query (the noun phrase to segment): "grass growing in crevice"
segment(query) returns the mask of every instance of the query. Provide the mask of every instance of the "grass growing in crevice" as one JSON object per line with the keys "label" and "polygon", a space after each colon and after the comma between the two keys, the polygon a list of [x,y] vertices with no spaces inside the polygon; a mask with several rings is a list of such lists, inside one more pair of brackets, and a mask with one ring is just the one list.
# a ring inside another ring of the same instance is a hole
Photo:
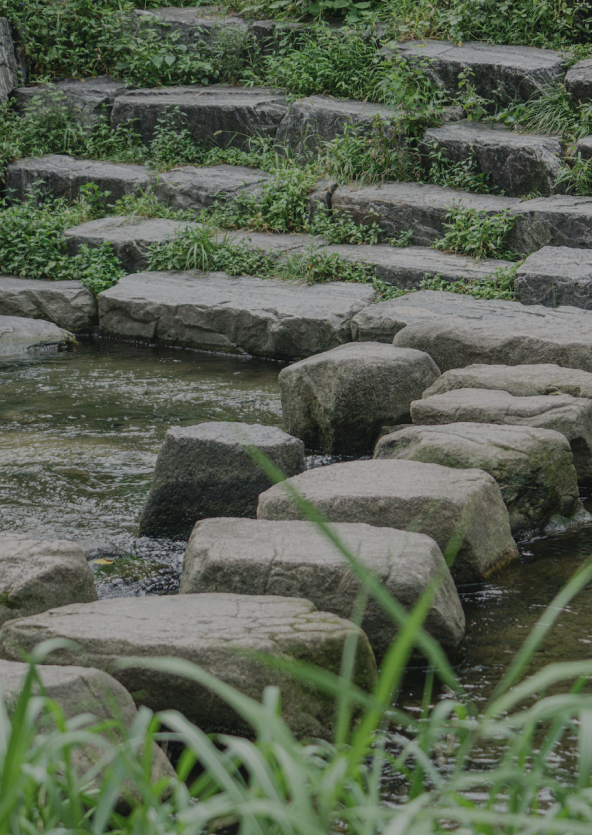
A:
{"label": "grass growing in crevice", "polygon": [[459,207],[451,207],[446,217],[445,234],[433,244],[434,248],[441,250],[470,256],[476,258],[486,258],[510,260],[517,260],[517,256],[507,249],[507,237],[517,218],[508,211],[504,211],[491,215],[484,211]]}
{"label": "grass growing in crevice", "polygon": [[514,289],[516,272],[520,264],[515,264],[509,267],[498,268],[489,275],[481,279],[463,280],[452,282],[445,281],[439,274],[424,278],[419,289],[424,290],[438,290],[467,295],[480,299],[499,300],[515,300],[515,294]]}

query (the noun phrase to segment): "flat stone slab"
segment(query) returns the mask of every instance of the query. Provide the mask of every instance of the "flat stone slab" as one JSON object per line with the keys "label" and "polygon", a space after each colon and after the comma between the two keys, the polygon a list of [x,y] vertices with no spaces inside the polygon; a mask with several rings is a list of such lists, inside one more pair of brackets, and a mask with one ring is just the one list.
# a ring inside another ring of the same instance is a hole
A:
{"label": "flat stone slab", "polygon": [[14,44],[9,22],[5,17],[0,17],[0,102],[7,102],[12,91],[16,88],[19,83],[19,75]]}
{"label": "flat stone slab", "polygon": [[525,304],[540,304],[554,308],[561,305],[567,305],[588,310],[592,310],[592,250],[577,249],[569,247],[544,247],[528,257],[516,272],[515,290],[518,300]]}
{"label": "flat stone slab", "polygon": [[562,81],[567,67],[565,58],[558,52],[530,47],[468,42],[456,45],[448,41],[426,40],[422,41],[392,42],[385,47],[385,51],[403,58],[413,66],[418,66],[436,85],[452,94],[459,92],[459,73],[469,70],[471,74],[471,84],[478,95],[506,106],[516,99],[526,101],[547,86]]}
{"label": "flat stone slab", "polygon": [[99,295],[100,328],[103,333],[127,339],[158,340],[168,344],[234,353],[242,352],[275,358],[295,359],[324,351],[351,340],[351,318],[372,300],[375,294],[371,286],[352,283],[331,283],[308,286],[280,280],[244,276],[231,278],[224,273],[146,272],[124,277],[117,285]]}
{"label": "flat stone slab", "polygon": [[51,323],[36,319],[0,315],[0,355],[19,353],[34,349],[56,348],[70,345],[74,340],[73,334]]}
{"label": "flat stone slab", "polygon": [[282,369],[279,375],[283,416],[287,430],[304,441],[307,448],[331,454],[358,454],[372,451],[383,424],[410,422],[409,406],[439,375],[439,369],[427,354],[417,351],[402,350],[379,342],[354,342],[307,358]]}
{"label": "flat stone slab", "polygon": [[119,96],[115,100],[112,115],[112,126],[116,127],[121,124],[131,122],[147,144],[153,139],[158,118],[179,108],[180,115],[174,117],[176,123],[187,128],[195,140],[207,144],[213,143],[224,148],[229,147],[248,148],[250,139],[258,136],[274,138],[278,127],[289,107],[283,93],[264,88],[244,88],[213,85],[209,87],[191,86],[135,90]]}
{"label": "flat stone slab", "polygon": [[94,325],[98,323],[98,310],[96,300],[92,292],[78,281],[66,281],[52,282],[44,280],[26,279],[9,276],[0,276],[0,316],[15,316],[33,319],[43,319],[53,323],[59,327],[74,332],[83,332],[91,330]]}
{"label": "flat stone slab", "polygon": [[[312,504],[331,522],[361,522],[380,527],[389,527],[426,534],[437,542],[451,568],[452,575],[457,583],[476,582],[519,554],[511,534],[508,513],[495,480],[488,474],[476,469],[457,469],[412,461],[396,460],[362,460],[313,469],[289,479],[288,483],[303,497]],[[283,486],[285,482],[274,486],[260,496],[257,518],[271,520],[295,520],[303,518],[301,512]]]}
{"label": "flat stone slab", "polygon": [[466,388],[453,390],[411,403],[411,415],[413,423],[418,425],[449,424],[461,422],[520,425],[553,430],[565,436],[570,443],[579,483],[589,483],[592,479],[592,401],[587,398],[577,398],[564,394],[518,397],[501,390],[487,390]]}
{"label": "flat stone slab", "polygon": [[188,210],[201,211],[212,206],[217,201],[229,201],[240,195],[255,194],[260,190],[261,185],[270,179],[270,175],[261,170],[243,166],[218,165],[205,167],[187,166],[176,167],[157,176],[153,188],[156,199],[175,210]]}
{"label": "flat stone slab", "polygon": [[491,389],[505,391],[515,396],[524,396],[547,395],[561,393],[577,397],[592,398],[592,373],[574,369],[563,368],[555,364],[521,365],[516,366],[475,364],[464,368],[446,371],[422,394],[423,398],[448,391],[463,388]]}
{"label": "flat stone slab", "polygon": [[75,662],[111,673],[140,703],[155,711],[176,708],[205,732],[250,733],[248,727],[222,700],[191,680],[167,672],[148,669],[136,660],[132,666],[120,667],[117,662],[128,659],[179,658],[186,659],[259,702],[267,685],[280,687],[282,714],[296,735],[330,737],[334,715],[334,703],[308,683],[254,659],[249,653],[263,653],[288,661],[294,657],[338,673],[345,640],[356,634],[358,650],[354,681],[365,690],[372,688],[376,675],[376,664],[365,634],[350,622],[332,614],[317,611],[311,602],[295,598],[225,594],[185,595],[108,599],[88,604],[75,604],[4,625],[0,632],[0,655],[9,660],[19,659],[44,639],[63,637],[75,642],[78,647],[55,650],[46,659],[46,664],[70,665]]}
{"label": "flat stone slab", "polygon": [[76,80],[70,79],[60,80],[51,84],[51,95],[47,96],[48,87],[43,84],[17,88],[13,94],[17,110],[23,115],[31,105],[34,98],[37,106],[47,106],[51,108],[54,104],[53,91],[58,90],[63,94],[63,103],[71,115],[85,127],[92,127],[98,120],[110,120],[114,98],[129,89],[126,84],[106,76],[100,76],[92,78]]}
{"label": "flat stone slab", "polygon": [[582,509],[571,449],[565,436],[556,431],[519,425],[515,426],[486,423],[456,422],[440,426],[419,426],[403,427],[379,440],[373,457],[377,459],[404,459],[458,468],[477,468],[491,474],[497,482],[508,511],[513,535],[543,528],[552,516],[557,515],[569,518]]}
{"label": "flat stone slab", "polygon": [[441,153],[444,158],[456,163],[469,160],[472,155],[478,172],[488,175],[490,182],[509,196],[519,196],[535,193],[546,195],[554,193],[556,179],[562,165],[563,143],[559,137],[517,133],[500,124],[463,120],[427,130],[421,143],[425,154],[432,148]]}
{"label": "flat stone slab", "polygon": [[222,31],[234,30],[246,35],[250,27],[242,17],[231,15],[218,7],[189,7],[179,8],[169,7],[145,10],[135,9],[133,13],[136,20],[137,27],[143,26],[147,28],[160,30],[163,35],[176,35],[176,43],[184,44],[188,46],[195,44],[197,40],[207,43],[215,42],[219,38]]}
{"label": "flat stone slab", "polygon": [[48,541],[38,541],[30,539],[24,534],[0,534],[0,623],[10,620],[72,603],[93,601],[97,599],[93,573],[85,558],[82,548],[74,543],[60,540]]}
{"label": "flat stone slab", "polygon": [[[361,582],[340,553],[313,522],[229,519],[206,519],[195,526],[185,553],[180,593],[225,592],[307,598],[319,609],[347,618],[352,616]],[[332,529],[349,551],[374,572],[392,595],[408,609],[412,609],[432,579],[439,580],[441,584],[431,604],[424,626],[446,648],[454,651],[464,636],[465,618],[455,586],[440,550],[432,539],[424,535],[361,524],[333,524]],[[396,635],[396,626],[372,598],[368,603],[361,624],[379,661]]]}
{"label": "flat stone slab", "polygon": [[195,426],[173,427],[168,430],[158,456],[150,492],[140,520],[140,536],[167,536],[188,538],[195,523],[200,519],[226,516],[255,517],[259,494],[270,487],[272,482],[249,453],[249,447],[255,447],[288,477],[306,470],[303,442],[276,427],[227,421],[203,423]]}
{"label": "flat stone slab", "polygon": [[49,155],[19,160],[8,165],[6,175],[6,190],[11,200],[23,201],[35,183],[42,181],[42,191],[57,197],[63,197],[69,201],[77,198],[81,187],[90,183],[96,184],[102,192],[110,192],[105,202],[111,204],[128,194],[139,194],[147,189],[152,181],[149,170],[143,166],[109,162],[84,160],[65,155]]}
{"label": "flat stone slab", "polygon": [[578,62],[569,69],[565,77],[565,85],[568,92],[576,103],[585,103],[592,100],[592,60],[588,58]]}

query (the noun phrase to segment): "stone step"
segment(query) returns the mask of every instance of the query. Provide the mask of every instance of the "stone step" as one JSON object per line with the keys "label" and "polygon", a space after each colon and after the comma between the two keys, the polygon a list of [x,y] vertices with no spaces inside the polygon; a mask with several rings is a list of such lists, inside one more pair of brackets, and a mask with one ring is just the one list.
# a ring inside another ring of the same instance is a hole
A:
{"label": "stone step", "polygon": [[50,322],[34,319],[11,316],[0,315],[0,356],[19,354],[30,350],[49,349],[55,349],[73,344],[74,339],[73,334],[61,328]]}
{"label": "stone step", "polygon": [[[42,641],[60,636],[74,642],[45,656],[44,664],[82,664],[107,671],[135,696],[136,701],[155,711],[171,709],[180,711],[205,733],[228,732],[243,735],[252,731],[222,699],[194,681],[165,670],[148,670],[142,659],[154,659],[154,655],[193,662],[213,676],[260,702],[266,685],[280,687],[282,716],[297,736],[331,738],[335,703],[309,684],[254,657],[259,654],[320,665],[338,675],[346,641],[357,640],[353,682],[364,690],[371,690],[376,680],[376,662],[365,634],[349,621],[327,612],[318,612],[311,602],[298,598],[225,594],[186,594],[170,596],[108,599],[86,604],[74,604],[5,624],[0,631],[0,658],[18,661]],[[133,658],[125,667],[117,662]]]}
{"label": "stone step", "polygon": [[242,166],[219,165],[206,167],[180,166],[159,174],[154,179],[153,188],[156,198],[173,210],[189,210],[200,211],[210,207],[218,200],[229,200],[241,194],[257,194],[262,184],[270,180],[272,176],[261,170]]}
{"label": "stone step", "polygon": [[526,364],[517,366],[495,365],[472,365],[464,368],[450,370],[441,375],[430,388],[425,390],[422,397],[427,397],[456,389],[465,388],[490,389],[505,391],[516,396],[548,395],[558,393],[563,393],[578,397],[592,398],[592,373],[574,369],[562,368],[554,363],[536,365]]}
{"label": "stone step", "polygon": [[32,100],[36,99],[36,108],[40,101],[50,108],[54,102],[53,90],[57,90],[63,94],[63,104],[74,118],[85,127],[91,127],[99,120],[105,120],[110,121],[114,100],[116,96],[125,92],[129,87],[123,82],[117,81],[107,76],[101,76],[93,78],[77,80],[73,79],[57,80],[49,88],[44,83],[26,87],[20,87],[13,91],[12,97],[16,109],[22,116],[31,106]]}
{"label": "stone step", "polygon": [[55,324],[60,328],[77,333],[90,331],[98,322],[98,309],[96,300],[92,292],[77,281],[59,281],[55,282],[6,276],[0,276],[0,316],[22,317],[32,319],[42,319]]}
{"label": "stone step", "polygon": [[565,247],[544,247],[528,257],[516,272],[515,289],[518,300],[527,305],[540,304],[553,308],[564,305],[568,305],[592,311],[592,251]]}
{"label": "stone step", "polygon": [[176,43],[192,46],[198,41],[205,43],[212,43],[229,32],[242,34],[246,36],[250,29],[249,24],[240,16],[230,14],[218,7],[168,7],[152,9],[136,9],[132,12],[134,19],[134,32],[141,32],[142,27],[158,31],[164,37],[173,35]]}
{"label": "stone step", "polygon": [[231,278],[224,273],[160,272],[146,272],[124,277],[120,283],[99,295],[100,332],[119,338],[160,342],[194,348],[286,359],[296,359],[330,349],[351,340],[351,318],[374,299],[375,293],[370,285],[351,283],[329,283],[309,286],[275,279],[266,279],[244,276]]}
{"label": "stone step", "polygon": [[517,133],[498,123],[463,120],[427,130],[423,137],[421,148],[426,156],[432,149],[453,163],[474,160],[477,173],[487,174],[489,182],[507,195],[517,197],[533,194],[550,195],[556,191],[555,183],[562,164],[563,144],[559,137]]}

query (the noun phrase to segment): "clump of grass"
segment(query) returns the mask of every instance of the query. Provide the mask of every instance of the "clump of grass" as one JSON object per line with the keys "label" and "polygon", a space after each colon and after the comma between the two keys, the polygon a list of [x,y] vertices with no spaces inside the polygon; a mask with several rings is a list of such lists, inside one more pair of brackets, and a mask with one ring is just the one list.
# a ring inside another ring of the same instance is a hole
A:
{"label": "clump of grass", "polygon": [[506,239],[514,225],[516,218],[507,210],[490,216],[486,211],[480,211],[459,207],[452,207],[446,217],[445,234],[433,244],[434,248],[470,256],[476,258],[487,258],[511,260],[516,260],[517,256],[507,250]]}
{"label": "clump of grass", "polygon": [[484,193],[490,193],[497,190],[492,186],[490,175],[479,171],[478,165],[473,147],[471,145],[469,154],[466,158],[455,162],[447,158],[435,142],[429,147],[426,165],[428,170],[424,181],[432,184],[449,187],[469,192]]}
{"label": "clump of grass", "polygon": [[463,281],[449,282],[443,279],[440,274],[424,278],[419,289],[424,290],[438,290],[473,296],[475,298],[483,299],[514,300],[515,296],[514,288],[516,272],[519,265],[515,264],[509,267],[495,269],[489,276],[479,279]]}

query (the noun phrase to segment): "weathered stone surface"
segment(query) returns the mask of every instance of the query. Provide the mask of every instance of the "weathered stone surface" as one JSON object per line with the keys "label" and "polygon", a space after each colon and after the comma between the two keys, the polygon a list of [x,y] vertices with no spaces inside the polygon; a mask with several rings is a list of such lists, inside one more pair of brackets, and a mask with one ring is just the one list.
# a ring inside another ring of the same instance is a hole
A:
{"label": "weathered stone surface", "polygon": [[145,10],[139,9],[133,10],[137,25],[160,31],[163,35],[171,35],[176,38],[176,42],[190,46],[199,41],[207,43],[215,42],[223,31],[231,31],[246,36],[249,29],[248,25],[242,17],[231,15],[218,7],[188,7],[182,8],[168,7]]}
{"label": "weathered stone surface", "polygon": [[117,662],[129,658],[180,658],[192,661],[211,674],[259,701],[267,685],[278,685],[281,691],[282,715],[298,736],[330,736],[335,704],[311,685],[253,659],[248,651],[268,654],[288,661],[293,657],[339,673],[344,641],[355,632],[359,638],[354,681],[366,690],[372,687],[377,673],[374,658],[366,636],[348,621],[326,612],[317,612],[310,601],[282,597],[223,594],[183,595],[103,600],[85,605],[76,604],[5,624],[0,631],[0,655],[9,660],[20,660],[22,650],[29,651],[38,643],[49,638],[62,637],[76,642],[77,648],[57,649],[46,658],[48,664],[92,666],[110,673],[134,696],[135,701],[155,710],[178,709],[205,732],[249,733],[248,727],[224,702],[203,687],[188,679],[163,671],[150,670],[137,660],[122,668]]}
{"label": "weathered stone surface", "polygon": [[[152,140],[158,119],[168,113],[176,124],[182,125],[188,129],[195,140],[225,148],[231,146],[247,149],[250,139],[259,136],[274,138],[278,127],[288,108],[284,94],[264,88],[236,88],[219,85],[208,87],[192,86],[150,89],[131,91],[115,99],[112,116],[112,126],[131,121],[147,144]],[[179,108],[179,115],[173,113],[175,108]]]}
{"label": "weathered stone surface", "polygon": [[257,193],[263,183],[270,179],[270,175],[260,170],[242,166],[218,165],[206,167],[181,166],[158,175],[154,187],[154,192],[158,200],[175,210],[191,210],[200,211],[211,206],[218,200],[228,201],[240,195]]}
{"label": "weathered stone surface", "polygon": [[530,396],[562,393],[577,397],[592,398],[592,373],[574,369],[563,368],[555,364],[521,365],[516,366],[476,364],[463,368],[446,371],[422,394],[422,398],[461,388],[491,389],[505,391],[515,396]]}
{"label": "weathered stone surface", "polygon": [[[206,519],[195,526],[186,550],[180,593],[225,592],[307,598],[318,608],[348,618],[352,616],[361,582],[340,553],[314,523],[297,521],[275,521],[231,519]],[[342,523],[331,527],[350,552],[375,573],[391,594],[408,609],[413,608],[432,579],[440,580],[441,585],[431,604],[425,624],[426,629],[448,649],[456,649],[464,634],[465,618],[450,572],[436,543],[427,536],[363,524]],[[396,626],[375,600],[370,599],[360,626],[367,635],[378,660],[382,658],[396,632]]]}
{"label": "weathered stone surface", "polygon": [[86,560],[82,549],[74,543],[62,540],[44,541],[29,540],[24,534],[0,534],[0,623],[10,620],[72,603],[93,601],[97,599],[93,573]]}
{"label": "weathered stone surface", "polygon": [[56,348],[70,344],[74,339],[71,333],[49,322],[33,319],[1,315],[0,320],[0,354],[18,353],[32,349],[45,348]]}
{"label": "weathered stone surface", "polygon": [[509,515],[513,535],[543,527],[554,514],[569,518],[582,508],[571,450],[565,436],[556,431],[520,425],[516,426],[458,422],[440,426],[420,426],[404,427],[381,438],[373,456],[378,459],[396,458],[459,468],[477,468],[491,474],[498,484]]}
{"label": "weathered stone surface", "polygon": [[168,430],[159,453],[150,492],[140,520],[140,535],[188,537],[195,522],[203,518],[228,516],[255,517],[259,494],[270,487],[272,483],[245,447],[255,447],[287,476],[298,474],[306,468],[303,442],[287,434],[277,427],[233,422],[207,422],[195,426],[175,427]]}
{"label": "weathered stone surface", "polygon": [[[276,20],[265,19],[251,22],[251,31],[261,55],[263,56],[271,54],[276,51],[282,40],[286,35],[312,27],[310,23],[308,24],[283,20]],[[298,49],[298,42],[296,42],[293,47]]]}
{"label": "weathered stone surface", "polygon": [[445,41],[426,40],[422,41],[392,42],[385,47],[385,51],[403,58],[413,66],[417,66],[438,86],[450,93],[459,93],[459,74],[467,70],[471,71],[471,83],[477,94],[501,105],[506,106],[516,99],[525,101],[548,85],[562,81],[566,71],[566,60],[560,53],[551,50],[520,46],[510,46],[480,42],[468,42],[458,45]]}
{"label": "weathered stone surface", "polygon": [[569,247],[545,247],[529,256],[516,272],[515,289],[517,299],[524,304],[540,304],[554,308],[564,304],[588,310],[592,309],[592,250],[577,249]]}
{"label": "weathered stone surface", "polygon": [[592,248],[592,198],[567,195],[554,195],[550,197],[543,197],[522,201],[510,210],[517,215],[515,224],[508,236],[508,245],[511,250],[526,256],[544,246],[567,246],[577,248]]}
{"label": "weathered stone surface", "polygon": [[106,120],[110,119],[115,96],[125,93],[128,88],[126,84],[106,76],[77,80],[67,79],[58,81],[52,84],[50,88],[42,84],[17,88],[13,95],[17,110],[22,114],[30,107],[34,98],[36,108],[43,107],[51,108],[54,104],[54,91],[59,91],[62,95],[62,103],[76,120],[86,127],[91,127],[99,120]]}
{"label": "weathered stone surface", "polygon": [[34,184],[42,182],[41,190],[56,197],[63,197],[69,200],[75,200],[81,187],[94,182],[102,192],[110,192],[103,202],[111,205],[126,194],[139,194],[147,189],[151,181],[149,170],[143,166],[96,161],[81,160],[65,155],[50,155],[19,160],[8,165],[6,176],[6,190],[11,200],[24,200]]}
{"label": "weathered stone surface", "polygon": [[14,44],[9,23],[6,18],[0,16],[0,102],[7,102],[10,94],[19,83],[19,76]]}
{"label": "weathered stone surface", "polygon": [[394,247],[386,245],[335,245],[325,247],[325,251],[337,253],[340,257],[353,262],[364,262],[372,266],[378,279],[402,289],[416,289],[426,277],[440,275],[443,280],[450,282],[463,281],[468,282],[481,280],[489,276],[496,270],[511,266],[511,262],[491,259],[476,259],[438,251],[428,247]]}
{"label": "weathered stone surface", "polygon": [[322,243],[322,239],[311,235],[283,233],[278,234],[241,230],[225,231],[219,231],[216,239],[234,245],[241,245],[253,249],[258,249],[270,255],[276,255],[281,259],[284,255],[292,254]]}
{"label": "weathered stone surface", "polygon": [[565,86],[575,102],[582,103],[589,102],[592,98],[592,59],[589,58],[578,62],[569,69],[565,77]]}
{"label": "weathered stone surface", "polygon": [[100,328],[104,333],[118,337],[149,340],[157,339],[166,343],[227,352],[247,352],[251,354],[278,358],[295,359],[324,351],[351,340],[351,317],[374,299],[374,292],[369,285],[332,283],[309,286],[277,280],[248,277],[230,277],[223,273],[147,272],[124,277],[118,284],[99,295]]}
{"label": "weathered stone surface", "polygon": [[455,163],[468,160],[472,155],[478,172],[488,175],[490,182],[510,196],[520,196],[532,193],[547,195],[554,193],[556,179],[562,164],[563,147],[560,137],[525,134],[519,134],[500,124],[463,120],[427,130],[422,141],[424,153],[433,148],[445,158]]}
{"label": "weathered stone surface", "polygon": [[392,346],[376,342],[348,343],[281,369],[279,377],[284,421],[288,431],[303,440],[306,447],[332,454],[357,454],[371,451],[384,424],[410,422],[409,406],[439,375],[439,370],[431,358],[423,352],[397,349]]}
{"label": "weathered stone surface", "polygon": [[[374,460],[343,463],[310,470],[290,479],[289,484],[332,522],[362,522],[380,527],[390,527],[427,534],[437,542],[443,553],[457,583],[478,581],[518,554],[510,529],[508,514],[496,482],[489,474],[473,469],[454,469],[437,465],[401,460]],[[258,519],[289,520],[303,519],[300,511],[282,485],[278,484],[261,495],[259,500]]]}
{"label": "weathered stone surface", "polygon": [[576,155],[579,154],[582,159],[587,160],[592,158],[592,136],[587,136],[578,141],[576,145]]}
{"label": "weathered stone surface", "polygon": [[[318,95],[294,101],[290,106],[278,129],[276,136],[276,146],[281,153],[290,153],[299,158],[313,156],[319,152],[324,142],[330,141],[343,134],[346,127],[357,132],[370,133],[378,121],[388,134],[393,133],[393,128],[389,127],[393,118],[397,112],[396,108],[348,99],[341,100],[326,96]],[[390,139],[396,143],[400,137],[395,134]]]}
{"label": "weathered stone surface", "polygon": [[90,290],[77,281],[66,281],[52,282],[41,280],[25,279],[8,276],[0,276],[0,316],[15,316],[33,319],[43,319],[53,323],[59,327],[74,332],[84,332],[90,330],[98,321],[98,311],[95,297]]}
{"label": "weathered stone surface", "polygon": [[465,422],[520,425],[553,430],[565,436],[570,443],[579,483],[589,483],[592,479],[592,401],[587,398],[577,398],[564,394],[518,397],[501,390],[486,390],[468,388],[452,390],[411,403],[411,416],[414,424],[425,425]]}
{"label": "weathered stone surface", "polygon": [[200,224],[168,219],[116,216],[93,220],[76,227],[65,230],[69,254],[74,255],[80,251],[81,246],[85,245],[91,248],[96,248],[107,242],[112,244],[114,253],[118,258],[124,270],[130,273],[145,269],[148,264],[149,247],[154,243],[162,242],[187,228],[199,228]]}

